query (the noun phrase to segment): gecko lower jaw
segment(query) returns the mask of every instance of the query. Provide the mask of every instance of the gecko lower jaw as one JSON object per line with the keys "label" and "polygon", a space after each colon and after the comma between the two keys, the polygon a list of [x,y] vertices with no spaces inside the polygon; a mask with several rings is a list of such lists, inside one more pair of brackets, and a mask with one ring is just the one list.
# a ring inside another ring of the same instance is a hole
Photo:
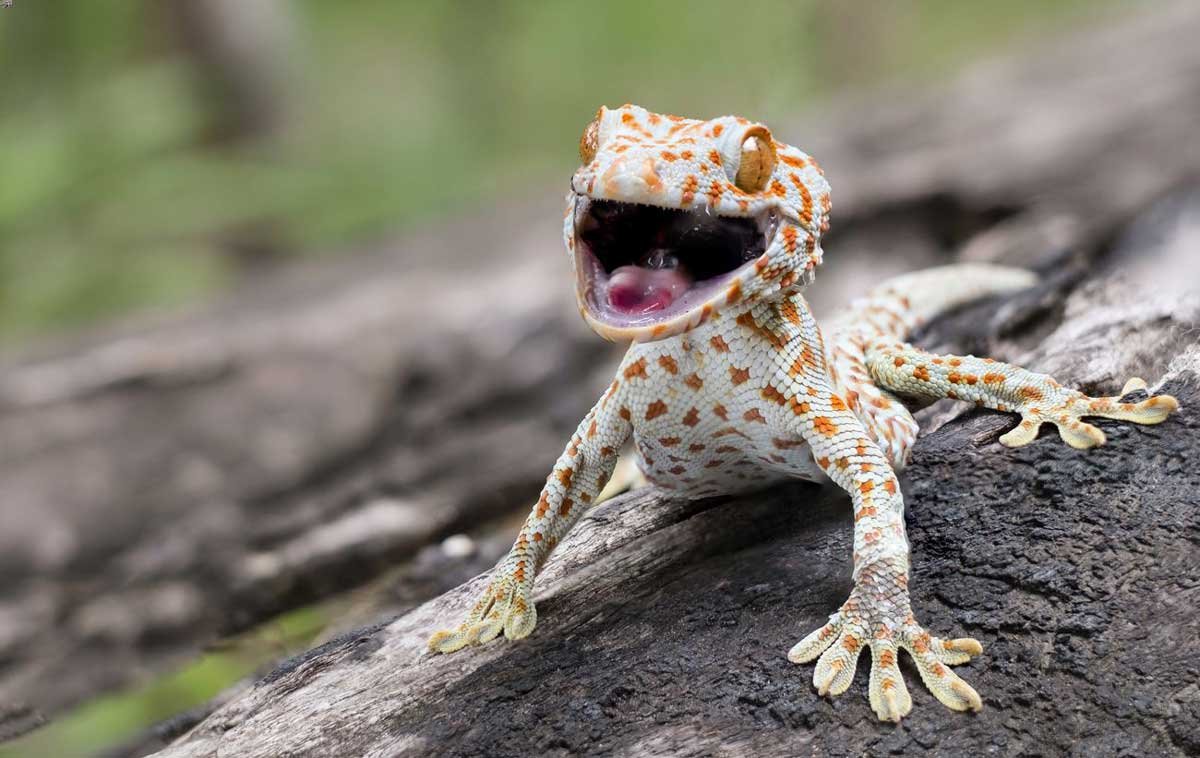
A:
{"label": "gecko lower jaw", "polygon": [[778,216],[771,211],[751,218],[718,216],[705,209],[692,211],[576,196],[574,217],[576,261],[583,305],[595,320],[618,329],[653,326],[703,307],[746,268],[754,263],[766,250],[779,225]]}

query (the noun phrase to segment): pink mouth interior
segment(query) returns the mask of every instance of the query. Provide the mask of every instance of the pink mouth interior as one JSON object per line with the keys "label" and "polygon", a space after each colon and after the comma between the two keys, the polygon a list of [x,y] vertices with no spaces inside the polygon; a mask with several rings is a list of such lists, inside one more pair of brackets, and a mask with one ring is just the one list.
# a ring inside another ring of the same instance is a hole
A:
{"label": "pink mouth interior", "polygon": [[681,269],[649,269],[633,265],[627,265],[614,270],[610,278],[608,288],[608,302],[616,311],[630,315],[641,315],[667,309],[688,290],[693,280]]}
{"label": "pink mouth interior", "polygon": [[717,216],[709,212],[672,209],[577,197],[574,216],[575,252],[580,299],[593,319],[615,328],[638,328],[671,321],[703,307],[765,252],[766,242],[776,232],[776,216],[757,219]]}

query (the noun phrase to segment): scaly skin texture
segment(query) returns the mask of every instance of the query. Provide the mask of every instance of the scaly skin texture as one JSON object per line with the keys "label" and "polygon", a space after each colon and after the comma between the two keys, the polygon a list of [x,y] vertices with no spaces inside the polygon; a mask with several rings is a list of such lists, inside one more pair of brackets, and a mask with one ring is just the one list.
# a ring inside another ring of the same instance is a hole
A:
{"label": "scaly skin texture", "polygon": [[[861,651],[871,650],[869,700],[879,719],[898,721],[912,704],[898,667],[898,650],[907,650],[925,684],[941,702],[956,710],[980,710],[980,695],[948,668],[983,651],[977,640],[933,637],[913,617],[908,594],[909,554],[896,471],[903,467],[917,432],[916,423],[896,396],[961,399],[1022,416],[1020,424],[1000,440],[1011,446],[1032,443],[1042,422],[1054,423],[1066,442],[1080,449],[1104,443],[1103,434],[1080,417],[1099,416],[1150,424],[1163,421],[1178,405],[1169,395],[1126,404],[1118,398],[1089,398],[1037,373],[987,359],[932,355],[901,341],[914,328],[942,311],[984,295],[1020,289],[1035,282],[1029,271],[982,265],[956,265],[899,277],[871,291],[827,323],[824,338],[801,293],[821,259],[819,236],[827,226],[830,191],[814,161],[798,150],[774,141],[764,127],[732,116],[707,122],[680,119],[628,106],[602,110],[580,145],[585,162],[573,178],[564,233],[569,254],[579,255],[576,226],[579,203],[603,199],[687,209],[703,204],[719,215],[753,217],[770,211],[781,220],[762,256],[723,283],[721,291],[681,316],[614,328],[589,308],[592,282],[581,273],[577,290],[584,318],[606,337],[634,340],[613,381],[583,421],[560,457],[508,556],[495,568],[489,585],[459,627],[432,635],[430,650],[448,653],[504,635],[515,640],[530,634],[537,620],[532,595],[534,578],[563,536],[595,500],[612,472],[622,445],[632,438],[647,480],[675,497],[702,497],[754,489],[785,479],[831,480],[850,494],[854,513],[854,590],[828,623],[801,640],[787,655],[797,664],[817,660],[813,680],[820,694],[838,695],[850,686]],[[758,192],[747,192],[734,184],[750,136],[770,140],[777,158]],[[1133,378],[1121,394],[1146,386]]]}

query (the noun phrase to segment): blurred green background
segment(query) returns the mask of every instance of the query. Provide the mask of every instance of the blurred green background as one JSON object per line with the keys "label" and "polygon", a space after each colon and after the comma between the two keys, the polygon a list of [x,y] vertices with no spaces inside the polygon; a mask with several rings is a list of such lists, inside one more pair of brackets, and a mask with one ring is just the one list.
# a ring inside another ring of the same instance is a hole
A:
{"label": "blurred green background", "polygon": [[953,0],[729,2],[513,2],[354,0],[16,0],[0,17],[0,344],[86,326],[133,310],[189,304],[297,257],[346,250],[423,222],[495,202],[510,202],[564,180],[575,160],[577,134],[599,105],[634,101],[657,110],[703,116],[735,112],[767,121],[839,92],[899,80],[919,86],[1023,37],[1044,35],[1093,15],[1100,4],[1078,0],[964,3]]}
{"label": "blurred green background", "polygon": [[[845,93],[883,87],[928,87],[969,63],[1114,12],[1120,3],[1078,0],[966,3],[959,0],[824,0],[749,2],[620,0],[615,2],[314,0],[17,0],[0,13],[0,347],[26,343],[45,335],[90,327],[125,314],[183,307],[273,272],[292,261],[380,244],[404,230],[496,204],[514,203],[563,185],[575,163],[578,134],[599,105],[633,101],[656,110],[704,117],[737,112],[769,123]],[[287,643],[211,655],[131,693],[108,695],[1,751],[0,756],[90,754],[202,701],[264,661],[304,648],[328,614],[318,607],[266,626]],[[437,265],[435,250],[412,265]]]}

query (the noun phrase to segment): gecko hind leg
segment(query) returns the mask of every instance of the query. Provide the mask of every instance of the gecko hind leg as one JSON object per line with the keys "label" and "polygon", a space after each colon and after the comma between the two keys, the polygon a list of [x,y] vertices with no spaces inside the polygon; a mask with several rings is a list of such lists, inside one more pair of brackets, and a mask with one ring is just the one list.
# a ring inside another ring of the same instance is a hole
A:
{"label": "gecko hind leg", "polygon": [[1130,379],[1117,397],[1090,397],[1076,390],[1064,387],[1051,377],[1008,364],[972,356],[954,356],[930,354],[913,346],[890,339],[877,339],[867,347],[866,362],[872,378],[882,387],[898,394],[933,399],[945,397],[973,402],[988,408],[1020,414],[1021,420],[1016,427],[1000,437],[1000,443],[1010,447],[1022,446],[1034,441],[1043,422],[1054,424],[1064,442],[1075,448],[1084,449],[1104,444],[1106,435],[1097,427],[1084,421],[1084,417],[1099,417],[1150,425],[1160,423],[1179,407],[1178,401],[1170,395],[1155,395],[1139,402],[1122,402],[1122,398],[1131,392],[1148,389],[1145,381],[1139,378]]}
{"label": "gecko hind leg", "polygon": [[1023,419],[1016,427],[1000,437],[1000,442],[1011,447],[1024,446],[1035,439],[1042,423],[1048,422],[1055,425],[1062,439],[1074,448],[1084,449],[1104,444],[1106,437],[1101,429],[1081,419],[1085,417],[1098,417],[1150,425],[1161,423],[1179,407],[1176,399],[1169,395],[1152,396],[1137,403],[1122,402],[1122,398],[1134,391],[1147,389],[1146,381],[1136,377],[1127,381],[1120,394],[1112,397],[1091,398],[1076,392],[1063,405],[1045,410],[1033,405],[1019,409]]}

